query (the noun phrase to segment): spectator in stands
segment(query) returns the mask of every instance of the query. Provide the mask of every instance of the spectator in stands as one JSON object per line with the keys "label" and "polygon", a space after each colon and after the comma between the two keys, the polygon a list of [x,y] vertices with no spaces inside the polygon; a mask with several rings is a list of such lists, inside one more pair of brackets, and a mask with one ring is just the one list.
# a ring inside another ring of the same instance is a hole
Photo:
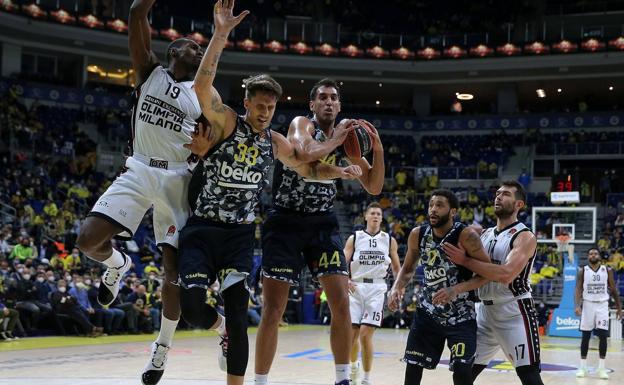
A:
{"label": "spectator in stands", "polygon": [[133,293],[128,296],[127,301],[133,304],[133,307],[137,315],[138,323],[137,321],[138,330],[150,333],[160,328],[159,321],[160,323],[160,314],[158,309],[150,308],[147,296],[146,287],[143,285],[139,284],[135,289]]}
{"label": "spectator in stands", "polygon": [[22,236],[19,241],[19,243],[14,247],[9,256],[9,260],[19,261],[23,263],[27,258],[32,258],[34,254],[34,248],[32,247],[30,238],[27,236]]}
{"label": "spectator in stands", "polygon": [[525,168],[523,168],[521,173],[519,177],[518,178],[518,182],[524,186],[524,188],[528,190],[528,187],[531,182],[531,178],[529,174],[527,172]]}
{"label": "spectator in stands", "polygon": [[620,213],[617,217],[614,222],[614,227],[615,225],[616,229],[624,230],[624,214]]}
{"label": "spectator in stands", "polygon": [[613,238],[611,242],[611,249],[619,251],[624,251],[624,239],[620,231],[616,229],[614,232],[614,234]]}
{"label": "spectator in stands", "polygon": [[146,279],[142,281],[142,285],[146,287],[146,289],[147,293],[151,294],[155,293],[158,288],[160,287],[160,283],[157,279],[157,276],[155,272],[151,271],[147,274],[147,279]]}
{"label": "spectator in stands", "polygon": [[10,341],[19,338],[14,336],[13,332],[17,323],[19,319],[19,312],[13,309],[8,308],[3,302],[0,302],[0,340]]}
{"label": "spectator in stands", "polygon": [[77,272],[81,271],[82,267],[82,260],[80,254],[79,248],[73,248],[72,253],[66,256],[63,260],[64,270],[71,272]]}
{"label": "spectator in stands", "polygon": [[17,272],[14,276],[14,280],[9,287],[9,292],[11,296],[16,302],[15,308],[20,312],[25,323],[26,328],[31,331],[35,330],[41,317],[52,311],[51,304],[38,301],[37,288],[31,278],[31,271],[20,264]]}
{"label": "spectator in stands", "polygon": [[89,291],[90,287],[85,284],[82,276],[78,276],[74,282],[74,286],[69,289],[69,294],[76,299],[80,308],[94,325],[103,329],[104,323],[104,311],[101,309],[97,309],[93,307],[89,298]]}
{"label": "spectator in stands", "polygon": [[51,299],[55,310],[60,314],[66,315],[79,324],[84,334],[91,337],[96,337],[102,335],[103,329],[95,326],[90,322],[79,306],[76,298],[70,295],[67,291],[67,282],[61,279],[58,283],[58,291],[52,294]]}

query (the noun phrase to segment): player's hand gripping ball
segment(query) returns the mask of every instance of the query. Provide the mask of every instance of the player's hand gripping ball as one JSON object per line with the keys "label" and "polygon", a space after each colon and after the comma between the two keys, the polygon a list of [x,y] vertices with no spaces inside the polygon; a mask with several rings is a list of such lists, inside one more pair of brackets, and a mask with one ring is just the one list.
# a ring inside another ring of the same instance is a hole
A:
{"label": "player's hand gripping ball", "polygon": [[350,158],[360,158],[365,156],[369,154],[372,149],[372,140],[370,135],[366,128],[356,123],[354,129],[349,132],[343,143],[343,147],[346,155]]}

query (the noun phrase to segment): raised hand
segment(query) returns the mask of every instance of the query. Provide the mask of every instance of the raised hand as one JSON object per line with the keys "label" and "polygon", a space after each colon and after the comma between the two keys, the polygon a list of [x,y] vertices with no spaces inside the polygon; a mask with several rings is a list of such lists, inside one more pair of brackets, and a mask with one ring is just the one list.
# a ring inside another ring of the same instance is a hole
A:
{"label": "raised hand", "polygon": [[342,119],[339,124],[334,127],[334,131],[332,137],[338,144],[342,144],[346,138],[349,132],[353,131],[356,126],[356,121],[352,119]]}
{"label": "raised hand", "polygon": [[372,141],[372,147],[373,151],[383,151],[383,146],[379,134],[377,130],[373,124],[363,119],[357,119],[357,123],[361,126],[365,128],[371,137]]}
{"label": "raised hand", "polygon": [[465,250],[460,246],[458,247],[446,242],[442,244],[443,250],[456,265],[465,265],[468,259]]}
{"label": "raised hand", "polygon": [[233,16],[233,10],[235,2],[234,0],[217,0],[215,4],[213,13],[214,19],[215,29],[229,32],[233,29],[249,14],[248,10],[243,11],[237,16]]}

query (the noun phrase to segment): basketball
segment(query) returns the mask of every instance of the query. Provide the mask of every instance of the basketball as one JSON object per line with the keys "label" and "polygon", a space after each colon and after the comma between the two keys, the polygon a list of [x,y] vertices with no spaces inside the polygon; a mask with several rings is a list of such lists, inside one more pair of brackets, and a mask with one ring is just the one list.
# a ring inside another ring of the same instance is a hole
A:
{"label": "basketball", "polygon": [[372,140],[367,130],[363,126],[357,125],[354,130],[350,131],[347,136],[343,144],[344,150],[346,154],[349,158],[360,158],[369,154],[372,148]]}

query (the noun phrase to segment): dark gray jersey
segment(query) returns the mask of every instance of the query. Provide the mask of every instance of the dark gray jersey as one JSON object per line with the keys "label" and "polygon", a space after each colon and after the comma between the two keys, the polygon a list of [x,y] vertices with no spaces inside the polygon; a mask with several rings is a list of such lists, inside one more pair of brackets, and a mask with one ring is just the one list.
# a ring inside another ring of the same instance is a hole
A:
{"label": "dark gray jersey", "polygon": [[476,319],[475,306],[475,297],[473,292],[466,292],[459,294],[453,302],[442,306],[433,304],[432,297],[439,289],[450,287],[470,279],[474,275],[471,271],[461,266],[455,265],[444,252],[441,246],[445,241],[453,245],[458,245],[460,234],[466,226],[461,223],[457,222],[441,240],[435,237],[432,229],[429,225],[421,226],[419,236],[420,263],[424,268],[424,283],[419,295],[420,306],[433,318],[442,325],[455,325],[465,321]]}
{"label": "dark gray jersey", "polygon": [[267,175],[273,162],[273,155],[271,137],[271,131],[268,129],[259,134],[253,131],[251,126],[238,116],[236,129],[227,139],[213,148],[195,170],[189,189],[189,202],[195,216],[219,222],[236,224],[252,222],[255,218],[255,210],[257,206],[260,192],[267,181]]}
{"label": "dark gray jersey", "polygon": [[[306,213],[317,213],[330,212],[333,208],[334,202],[336,195],[336,182],[333,180],[315,180],[303,177],[299,175],[293,170],[288,168],[278,161],[275,168],[273,180],[273,186],[274,196],[273,201],[276,208],[281,208]],[[339,149],[337,149],[320,160],[320,162],[332,165],[344,165],[344,153]],[[313,120],[315,130],[313,136],[314,139],[320,142],[326,141],[327,137],[316,121]]]}

